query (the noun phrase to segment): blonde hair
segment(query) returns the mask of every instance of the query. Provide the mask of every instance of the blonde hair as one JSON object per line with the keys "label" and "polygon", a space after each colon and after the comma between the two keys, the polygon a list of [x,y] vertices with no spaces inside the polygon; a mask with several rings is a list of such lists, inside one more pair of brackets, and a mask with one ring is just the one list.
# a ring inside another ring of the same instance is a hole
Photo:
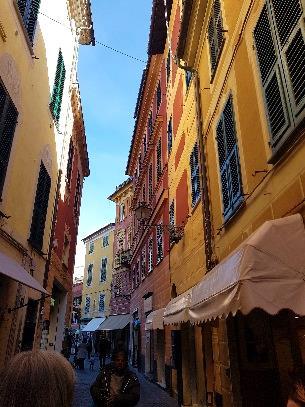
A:
{"label": "blonde hair", "polygon": [[0,406],[15,407],[71,407],[73,398],[73,393],[75,377],[74,371],[70,363],[62,356],[58,353],[51,351],[29,351],[22,352],[15,356],[0,376]]}

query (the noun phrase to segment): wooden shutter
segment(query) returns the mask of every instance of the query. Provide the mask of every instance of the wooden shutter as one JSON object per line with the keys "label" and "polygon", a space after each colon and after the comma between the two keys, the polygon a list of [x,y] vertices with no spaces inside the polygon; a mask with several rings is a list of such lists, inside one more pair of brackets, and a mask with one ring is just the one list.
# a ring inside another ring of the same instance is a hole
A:
{"label": "wooden shutter", "polygon": [[284,46],[288,40],[290,35],[294,28],[297,24],[302,14],[302,9],[299,0],[272,0],[271,4],[273,8],[276,24],[281,46]]}
{"label": "wooden shutter", "polygon": [[37,249],[42,250],[43,244],[43,240],[45,225],[46,217],[48,208],[50,188],[51,188],[51,179],[43,163],[41,162],[39,175],[37,187],[35,200],[30,234],[30,243]]}
{"label": "wooden shutter", "polygon": [[170,154],[172,149],[172,118],[171,116],[168,124],[167,134],[168,138],[168,154]]}
{"label": "wooden shutter", "polygon": [[21,16],[24,17],[26,8],[26,5],[27,1],[25,0],[17,0],[17,3]]}
{"label": "wooden shutter", "polygon": [[273,39],[267,5],[265,5],[261,13],[257,24],[254,31],[254,36],[262,83],[264,90],[265,100],[271,136],[271,141],[272,147],[275,147],[280,138],[290,125],[286,105],[286,101],[283,89],[278,56]]}
{"label": "wooden shutter", "polygon": [[0,82],[0,197],[2,192],[5,180],[8,165],[17,121],[18,116],[18,112],[13,103],[11,99],[7,93],[3,85]]}
{"label": "wooden shutter", "polygon": [[40,0],[32,0],[31,2],[27,24],[27,30],[31,43],[33,43],[34,36],[37,23],[38,16],[40,5]]}
{"label": "wooden shutter", "polygon": [[67,174],[66,176],[68,184],[70,184],[71,175],[72,171],[73,158],[74,154],[74,148],[72,140],[70,140],[68,156],[67,169]]}
{"label": "wooden shutter", "polygon": [[66,71],[63,59],[62,51],[60,50],[59,52],[56,71],[54,84],[52,97],[51,102],[51,106],[52,112],[54,119],[58,122],[60,117],[62,100],[63,94]]}
{"label": "wooden shutter", "polygon": [[221,181],[223,201],[223,210],[225,219],[232,214],[243,199],[240,167],[237,142],[232,97],[230,96],[226,104],[216,130],[217,134],[218,152],[221,176]]}
{"label": "wooden shutter", "polygon": [[217,65],[222,49],[224,41],[223,30],[222,18],[220,2],[219,0],[215,0],[213,6],[209,23],[208,32],[208,36],[210,49],[211,67],[212,75],[213,75]]}

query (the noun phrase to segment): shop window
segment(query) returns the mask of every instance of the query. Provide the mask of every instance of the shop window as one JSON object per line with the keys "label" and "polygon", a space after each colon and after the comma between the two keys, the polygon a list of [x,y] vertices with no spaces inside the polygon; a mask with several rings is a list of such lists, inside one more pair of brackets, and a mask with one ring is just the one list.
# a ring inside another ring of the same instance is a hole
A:
{"label": "shop window", "polygon": [[217,126],[217,139],[220,174],[222,192],[223,210],[224,219],[227,220],[233,215],[243,201],[243,194],[238,149],[235,124],[233,108],[232,96],[230,96],[221,115],[220,119]]}
{"label": "shop window", "polygon": [[50,106],[53,117],[56,122],[58,122],[60,118],[64,86],[66,74],[66,71],[64,62],[62,52],[60,49],[59,52],[56,71],[54,83],[52,96]]}
{"label": "shop window", "polygon": [[18,112],[4,86],[0,80],[0,141],[1,139],[0,148],[0,197],[1,197],[6,175],[8,165],[15,132],[16,124],[17,124]]}
{"label": "shop window", "polygon": [[254,37],[257,56],[269,127],[271,148],[275,151],[281,146],[304,117],[305,109],[305,72],[304,68],[305,52],[304,12],[299,0],[292,0],[288,3],[278,0],[268,0],[262,10],[254,31]]}
{"label": "shop window", "polygon": [[51,179],[42,161],[41,163],[37,186],[34,206],[31,225],[29,241],[32,246],[38,250],[42,250],[45,225],[48,207],[50,190],[51,186]]}

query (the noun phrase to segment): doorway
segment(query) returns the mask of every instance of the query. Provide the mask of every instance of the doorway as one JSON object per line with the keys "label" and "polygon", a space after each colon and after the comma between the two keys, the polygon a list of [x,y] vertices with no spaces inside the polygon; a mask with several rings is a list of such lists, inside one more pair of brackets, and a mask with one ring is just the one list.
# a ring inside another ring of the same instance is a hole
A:
{"label": "doorway", "polygon": [[38,306],[38,302],[32,299],[28,299],[26,314],[23,332],[23,334],[21,346],[21,351],[25,351],[32,350],[33,346],[36,328],[37,314]]}

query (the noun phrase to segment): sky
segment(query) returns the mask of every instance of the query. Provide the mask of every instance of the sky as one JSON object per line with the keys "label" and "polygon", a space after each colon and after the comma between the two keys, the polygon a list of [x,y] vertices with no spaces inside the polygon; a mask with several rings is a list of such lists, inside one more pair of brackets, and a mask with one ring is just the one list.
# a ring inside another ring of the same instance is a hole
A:
{"label": "sky", "polygon": [[[126,178],[125,171],[134,124],[133,116],[142,73],[146,62],[140,62],[117,53],[97,43],[95,47],[85,46],[80,47],[78,72],[87,139],[91,175],[85,180],[82,199],[75,266],[75,276],[82,276],[85,258],[85,248],[81,239],[105,225],[115,220],[115,204],[106,199]],[[144,61],[147,61],[147,48],[152,0],[119,0],[113,1],[91,0],[95,40]]]}

